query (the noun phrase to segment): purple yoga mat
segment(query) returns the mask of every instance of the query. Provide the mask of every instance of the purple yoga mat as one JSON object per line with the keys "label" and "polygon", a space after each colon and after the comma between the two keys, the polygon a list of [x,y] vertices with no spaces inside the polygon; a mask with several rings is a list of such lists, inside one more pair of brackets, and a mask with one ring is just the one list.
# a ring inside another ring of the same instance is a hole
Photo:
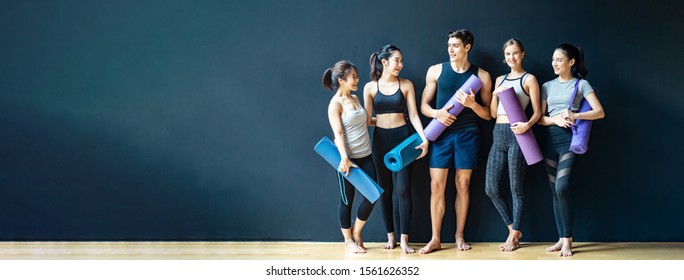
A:
{"label": "purple yoga mat", "polygon": [[[573,128],[573,134],[569,150],[576,154],[584,154],[588,149],[588,143],[592,125],[592,120],[583,120],[577,119]],[[579,112],[586,112],[592,110],[591,106],[586,99],[583,99],[580,106]]]}
{"label": "purple yoga mat", "polygon": [[[436,119],[433,119],[424,130],[424,134],[429,141],[435,141],[447,127]],[[480,90],[483,85],[481,81],[474,75],[471,75],[469,78],[459,89],[460,90],[468,94],[469,94],[471,89],[476,93]],[[464,109],[464,106],[457,101],[456,102],[457,93],[453,93],[455,94],[446,103],[443,108],[451,104],[455,105],[448,110],[449,114],[456,116]]]}
{"label": "purple yoga mat", "polygon": [[[518,122],[527,122],[528,120],[521,106],[518,98],[513,88],[508,88],[498,94],[499,99],[503,106],[510,123],[512,124]],[[528,165],[532,165],[541,161],[543,158],[542,154],[531,128],[522,134],[514,134]]]}

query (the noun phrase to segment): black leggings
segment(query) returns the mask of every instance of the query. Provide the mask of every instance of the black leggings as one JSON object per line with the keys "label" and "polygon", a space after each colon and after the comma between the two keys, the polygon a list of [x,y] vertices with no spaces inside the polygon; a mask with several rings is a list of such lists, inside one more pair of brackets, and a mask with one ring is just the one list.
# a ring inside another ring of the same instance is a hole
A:
{"label": "black leggings", "polygon": [[[342,229],[347,229],[351,228],[351,220],[352,206],[355,193],[355,189],[352,184],[343,177],[341,173],[338,172],[338,178],[341,196],[338,212],[340,225]],[[355,159],[349,159],[353,162],[367,174],[371,179],[376,180],[376,176],[374,168],[372,156],[370,155],[363,158]],[[361,202],[359,206],[357,215],[358,219],[365,221],[368,219],[374,206],[368,199],[361,195]]]}
{"label": "black leggings", "polygon": [[[523,185],[527,167],[521,150],[515,136],[508,123],[497,123],[494,128],[493,135],[494,141],[490,151],[487,164],[486,181],[485,191],[500,214],[506,225],[512,225],[513,230],[520,230],[520,223],[524,201],[524,196]],[[501,194],[502,188],[501,179],[507,166],[508,168],[512,198],[512,209],[509,208],[505,197]]]}
{"label": "black leggings", "polygon": [[387,234],[388,233],[394,232],[393,197],[393,190],[396,186],[398,196],[399,208],[399,225],[401,234],[409,234],[412,210],[411,188],[413,164],[409,164],[398,172],[393,172],[386,167],[384,163],[384,155],[394,148],[411,135],[408,126],[406,125],[400,127],[388,129],[376,127],[373,135],[372,152],[377,173],[377,183],[383,188],[384,192],[381,197],[382,202],[383,218]]}
{"label": "black leggings", "polygon": [[568,150],[569,148],[572,136],[572,130],[554,126],[548,127],[546,147],[544,152],[546,168],[553,201],[553,207],[556,224],[559,237],[564,238],[572,237],[572,213],[569,181],[574,161],[576,155]]}

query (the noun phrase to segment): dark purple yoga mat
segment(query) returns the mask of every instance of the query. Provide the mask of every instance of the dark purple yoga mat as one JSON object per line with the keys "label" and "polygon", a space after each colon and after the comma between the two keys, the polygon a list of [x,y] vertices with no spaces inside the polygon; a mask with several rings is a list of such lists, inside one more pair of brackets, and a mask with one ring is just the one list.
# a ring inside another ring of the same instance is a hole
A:
{"label": "dark purple yoga mat", "polygon": [[[435,141],[447,127],[436,119],[433,119],[424,130],[424,134],[429,141]],[[458,89],[470,95],[470,88],[476,93],[482,88],[483,84],[475,75],[471,75],[469,79]],[[445,107],[451,104],[455,105],[447,111],[452,115],[457,116],[465,107],[456,100],[457,93],[454,94],[447,102],[444,106]]]}
{"label": "dark purple yoga mat", "polygon": [[[513,88],[508,88],[498,94],[499,99],[503,106],[510,123],[512,124],[518,122],[527,122],[528,120],[522,108]],[[543,158],[541,151],[531,128],[522,134],[515,134],[515,136],[528,165],[532,165],[541,161]]]}
{"label": "dark purple yoga mat", "polygon": [[[573,128],[573,134],[569,150],[576,154],[584,154],[588,149],[588,145],[589,137],[591,132],[592,122],[591,120],[583,120],[577,119]],[[592,110],[591,106],[586,99],[583,99],[580,105],[579,112],[586,112]]]}

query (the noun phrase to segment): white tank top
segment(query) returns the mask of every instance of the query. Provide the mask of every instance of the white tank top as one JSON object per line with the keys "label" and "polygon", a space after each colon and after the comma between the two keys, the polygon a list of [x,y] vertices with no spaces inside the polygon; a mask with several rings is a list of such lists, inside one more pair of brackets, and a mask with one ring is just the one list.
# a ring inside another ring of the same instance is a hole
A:
{"label": "white tank top", "polygon": [[[517,97],[524,112],[530,101],[530,96],[524,91],[523,85],[528,73],[524,73],[521,77],[513,79],[508,79],[506,74],[504,77],[500,85],[499,86],[503,85],[508,88],[513,87]],[[505,115],[506,113],[504,107],[500,101],[497,108],[497,115]]]}
{"label": "white tank top", "polygon": [[356,110],[352,106],[346,107],[342,104],[343,107],[342,122],[345,134],[345,147],[348,158],[362,158],[371,154],[371,146],[370,139],[366,123],[367,117],[366,112],[363,107],[359,105]]}

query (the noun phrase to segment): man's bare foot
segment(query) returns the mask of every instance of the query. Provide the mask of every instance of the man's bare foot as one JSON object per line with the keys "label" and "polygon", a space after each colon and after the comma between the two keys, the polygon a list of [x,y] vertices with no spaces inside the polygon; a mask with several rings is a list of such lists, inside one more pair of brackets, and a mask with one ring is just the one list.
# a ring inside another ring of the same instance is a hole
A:
{"label": "man's bare foot", "polygon": [[547,247],[546,247],[545,251],[548,252],[553,252],[561,250],[563,245],[563,241],[562,239],[558,239],[560,240],[555,244],[551,246]]}
{"label": "man's bare foot", "polygon": [[384,246],[383,244],[383,249],[390,250],[395,248],[397,244],[396,239],[395,241],[394,233],[388,233],[388,240],[386,244]]}
{"label": "man's bare foot", "polygon": [[456,239],[456,248],[461,251],[466,251],[471,249],[471,246],[465,242],[463,238],[462,237]]}
{"label": "man's bare foot", "polygon": [[361,254],[366,253],[366,250],[365,250],[357,245],[355,242],[351,241],[347,242],[345,242],[345,251],[351,253],[357,254]]}
{"label": "man's bare foot", "polygon": [[429,243],[419,250],[420,254],[428,254],[430,253],[441,249],[441,242],[438,240],[431,240]]}

